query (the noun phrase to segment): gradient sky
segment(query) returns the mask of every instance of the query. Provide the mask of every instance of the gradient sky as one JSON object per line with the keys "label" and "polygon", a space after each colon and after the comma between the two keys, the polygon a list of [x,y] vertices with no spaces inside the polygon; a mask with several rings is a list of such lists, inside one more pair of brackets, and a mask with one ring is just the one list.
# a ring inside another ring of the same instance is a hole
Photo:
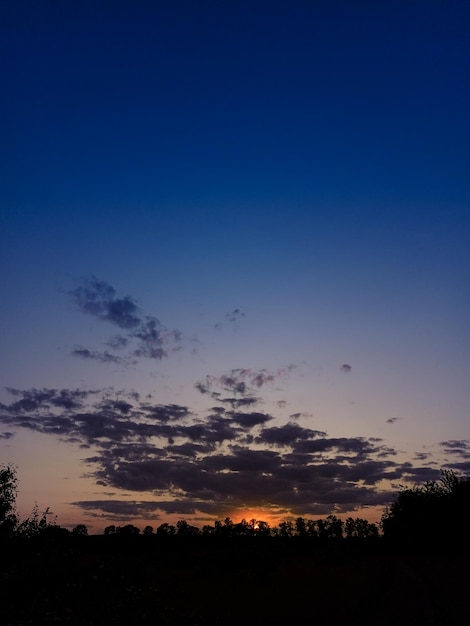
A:
{"label": "gradient sky", "polygon": [[199,525],[227,516],[277,520],[298,516],[355,515],[376,521],[398,485],[438,478],[441,466],[470,472],[470,347],[469,72],[469,2],[392,1],[184,2],[3,0],[0,7],[1,95],[1,323],[0,462],[18,465],[20,514],[27,516],[35,503],[52,509],[64,527],[84,521],[95,532],[112,523],[158,524],[184,517]]}

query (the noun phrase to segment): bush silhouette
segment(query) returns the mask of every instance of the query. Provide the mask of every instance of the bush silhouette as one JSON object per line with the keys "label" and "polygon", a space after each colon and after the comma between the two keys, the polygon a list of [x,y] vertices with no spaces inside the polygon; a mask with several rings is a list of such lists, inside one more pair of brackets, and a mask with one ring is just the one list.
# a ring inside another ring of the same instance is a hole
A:
{"label": "bush silhouette", "polygon": [[468,529],[470,522],[470,477],[458,477],[452,470],[443,470],[440,480],[427,482],[423,485],[410,488],[402,487],[395,500],[385,511],[382,517],[381,522],[384,537],[407,548],[426,545],[427,547],[460,543],[468,545]]}

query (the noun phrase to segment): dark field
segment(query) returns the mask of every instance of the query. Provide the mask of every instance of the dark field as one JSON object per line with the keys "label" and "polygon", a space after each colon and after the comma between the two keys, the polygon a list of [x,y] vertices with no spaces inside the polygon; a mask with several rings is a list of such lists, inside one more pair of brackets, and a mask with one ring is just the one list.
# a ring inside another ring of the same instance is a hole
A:
{"label": "dark field", "polygon": [[177,540],[163,542],[140,536],[128,541],[116,541],[111,537],[92,536],[60,545],[29,542],[12,543],[4,549],[0,566],[1,601],[0,625],[54,624],[99,625],[103,624],[204,625],[322,624],[411,625],[467,625],[470,621],[470,561],[466,555],[450,554],[406,556],[380,543],[320,546],[312,542],[291,540],[191,541]]}

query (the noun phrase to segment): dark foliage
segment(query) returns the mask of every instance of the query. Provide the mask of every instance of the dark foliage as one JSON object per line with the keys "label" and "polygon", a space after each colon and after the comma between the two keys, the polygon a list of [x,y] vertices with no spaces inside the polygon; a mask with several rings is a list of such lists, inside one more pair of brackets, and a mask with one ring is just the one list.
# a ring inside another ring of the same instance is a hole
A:
{"label": "dark foliage", "polygon": [[1,624],[82,624],[185,626],[195,624],[236,626],[242,625],[309,623],[337,625],[352,622],[368,626],[400,624],[404,626],[432,623],[456,626],[465,623],[466,589],[470,583],[469,561],[462,557],[416,558],[398,556],[383,549],[383,543],[371,544],[361,539],[341,542],[320,542],[295,536],[288,539],[274,538],[264,542],[252,537],[231,538],[172,536],[163,538],[144,534],[76,537],[71,534],[64,544],[32,540],[12,541],[0,567],[2,583]]}
{"label": "dark foliage", "polygon": [[77,536],[87,536],[88,534],[88,530],[85,524],[79,524],[73,528],[72,531],[72,535]]}
{"label": "dark foliage", "polygon": [[[3,600],[0,604],[0,624],[105,624],[214,625],[313,623],[342,624],[346,621],[368,625],[444,624],[451,626],[467,623],[467,594],[470,578],[469,555],[463,550],[431,550],[440,536],[464,537],[469,526],[470,478],[459,478],[452,472],[444,472],[439,482],[401,490],[382,518],[383,537],[379,536],[378,527],[364,519],[348,517],[344,522],[334,515],[315,520],[298,517],[295,521],[287,520],[272,529],[267,522],[253,519],[234,523],[229,517],[200,529],[181,519],[174,526],[165,522],[155,529],[147,525],[142,534],[134,525],[108,526],[103,535],[89,535],[86,526],[80,523],[70,532],[50,521],[48,509],[40,515],[37,505],[28,519],[20,523],[14,515],[16,475],[14,470],[2,474],[3,521],[13,515],[14,525],[3,546],[0,564],[0,582]],[[426,541],[427,551],[418,553],[411,548],[415,540]],[[395,550],[399,541],[406,551]]]}
{"label": "dark foliage", "polygon": [[414,547],[430,549],[444,547],[459,546],[463,548],[469,546],[470,508],[470,477],[459,477],[452,471],[444,469],[440,480],[436,482],[427,482],[423,485],[410,488],[402,488],[393,502],[385,511],[382,517],[381,524],[384,538],[408,550]]}
{"label": "dark foliage", "polygon": [[18,522],[15,507],[17,492],[17,486],[18,482],[15,468],[11,466],[0,466],[0,539],[11,536]]}

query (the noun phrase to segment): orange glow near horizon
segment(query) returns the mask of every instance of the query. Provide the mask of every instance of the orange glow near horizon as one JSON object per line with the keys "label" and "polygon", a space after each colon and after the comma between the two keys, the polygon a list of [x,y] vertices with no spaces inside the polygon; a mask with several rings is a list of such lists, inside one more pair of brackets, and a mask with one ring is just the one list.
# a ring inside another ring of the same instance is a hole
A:
{"label": "orange glow near horizon", "polygon": [[[202,529],[204,525],[215,525],[216,521],[223,522],[228,516],[234,525],[244,520],[249,524],[253,520],[267,522],[270,528],[274,528],[284,521],[295,521],[299,516],[307,520],[325,519],[330,514],[335,515],[345,521],[349,517],[366,519],[368,522],[378,524],[383,512],[383,507],[377,506],[354,511],[339,512],[331,511],[331,513],[298,515],[286,510],[273,511],[261,508],[236,508],[231,511],[210,517],[201,514],[191,515],[171,515],[165,516],[161,514],[156,518],[133,517],[118,519],[104,514],[99,517],[84,515],[78,515],[74,516],[72,511],[68,510],[66,514],[58,516],[58,524],[71,528],[79,523],[84,523],[92,534],[103,532],[105,527],[110,525],[121,526],[128,524],[132,524],[138,527],[141,531],[149,524],[155,531],[163,522],[174,526],[179,520],[184,519],[190,524]],[[259,527],[255,522],[255,528]]]}
{"label": "orange glow near horizon", "polygon": [[[234,524],[240,523],[243,519],[250,523],[253,519],[257,522],[263,521],[268,523],[271,528],[276,526],[287,517],[292,517],[292,515],[287,514],[283,516],[280,512],[276,512],[253,508],[249,508],[247,509],[235,509],[232,513],[227,516],[232,520]],[[254,527],[258,527],[256,523]]]}

